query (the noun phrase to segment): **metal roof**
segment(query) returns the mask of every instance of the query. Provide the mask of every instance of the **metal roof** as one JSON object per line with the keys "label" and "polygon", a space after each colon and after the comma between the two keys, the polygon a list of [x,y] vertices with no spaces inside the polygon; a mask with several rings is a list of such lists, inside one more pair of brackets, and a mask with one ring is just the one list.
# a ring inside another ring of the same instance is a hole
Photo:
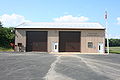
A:
{"label": "metal roof", "polygon": [[50,28],[50,29],[54,28],[59,29],[60,28],[65,29],[63,28],[68,29],[106,29],[99,23],[88,23],[84,22],[80,23],[64,23],[50,22],[28,22],[21,24],[15,27],[18,28],[24,28],[22,29],[27,28]]}

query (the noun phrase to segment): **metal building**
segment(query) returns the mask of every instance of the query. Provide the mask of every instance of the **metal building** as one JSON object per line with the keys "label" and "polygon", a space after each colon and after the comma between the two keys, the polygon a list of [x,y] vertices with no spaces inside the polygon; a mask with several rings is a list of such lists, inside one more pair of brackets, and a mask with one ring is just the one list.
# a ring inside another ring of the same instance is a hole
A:
{"label": "metal building", "polygon": [[72,52],[89,53],[104,53],[105,49],[105,29],[101,24],[97,23],[58,23],[52,22],[54,23],[44,22],[35,23],[33,22],[27,22],[29,23],[24,23],[16,27],[15,30],[16,35],[15,38],[16,51],[20,51],[29,52],[33,51],[38,52]]}

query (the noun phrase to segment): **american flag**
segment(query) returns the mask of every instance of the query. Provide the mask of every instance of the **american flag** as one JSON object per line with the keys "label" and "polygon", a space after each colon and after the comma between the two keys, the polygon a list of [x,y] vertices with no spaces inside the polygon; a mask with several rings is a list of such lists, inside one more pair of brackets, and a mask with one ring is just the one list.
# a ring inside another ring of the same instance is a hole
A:
{"label": "american flag", "polygon": [[105,15],[104,18],[107,19],[107,15],[108,17],[107,12],[108,11],[105,11]]}

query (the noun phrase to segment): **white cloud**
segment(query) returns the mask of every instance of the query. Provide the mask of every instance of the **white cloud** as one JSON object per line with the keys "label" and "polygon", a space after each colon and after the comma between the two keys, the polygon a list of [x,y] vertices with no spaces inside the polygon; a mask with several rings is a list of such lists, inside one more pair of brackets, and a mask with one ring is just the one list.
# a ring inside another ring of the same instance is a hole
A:
{"label": "white cloud", "polygon": [[1,16],[0,17],[0,21],[2,22],[3,26],[8,27],[13,27],[18,25],[24,22],[31,22],[28,20],[26,20],[24,16],[16,14],[8,15],[9,14],[5,14]]}
{"label": "white cloud", "polygon": [[52,19],[56,22],[85,22],[89,20],[89,18],[87,17],[82,16],[78,17],[77,17],[70,15],[64,15],[66,16],[62,16],[58,18],[56,18]]}
{"label": "white cloud", "polygon": [[120,17],[117,17],[117,24],[119,24],[120,26]]}
{"label": "white cloud", "polygon": [[109,39],[113,38],[114,39],[120,39],[120,34],[109,34]]}

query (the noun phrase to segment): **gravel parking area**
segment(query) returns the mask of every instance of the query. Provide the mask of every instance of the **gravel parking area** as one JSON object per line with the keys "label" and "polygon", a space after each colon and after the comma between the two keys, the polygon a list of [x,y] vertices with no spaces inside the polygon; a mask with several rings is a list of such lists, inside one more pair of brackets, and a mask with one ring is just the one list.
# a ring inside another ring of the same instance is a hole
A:
{"label": "gravel parking area", "polygon": [[120,56],[119,54],[101,55],[82,55],[84,54],[76,55],[69,55],[71,54],[62,55],[43,53],[36,53],[32,52],[30,53],[0,53],[0,80],[120,80]]}

